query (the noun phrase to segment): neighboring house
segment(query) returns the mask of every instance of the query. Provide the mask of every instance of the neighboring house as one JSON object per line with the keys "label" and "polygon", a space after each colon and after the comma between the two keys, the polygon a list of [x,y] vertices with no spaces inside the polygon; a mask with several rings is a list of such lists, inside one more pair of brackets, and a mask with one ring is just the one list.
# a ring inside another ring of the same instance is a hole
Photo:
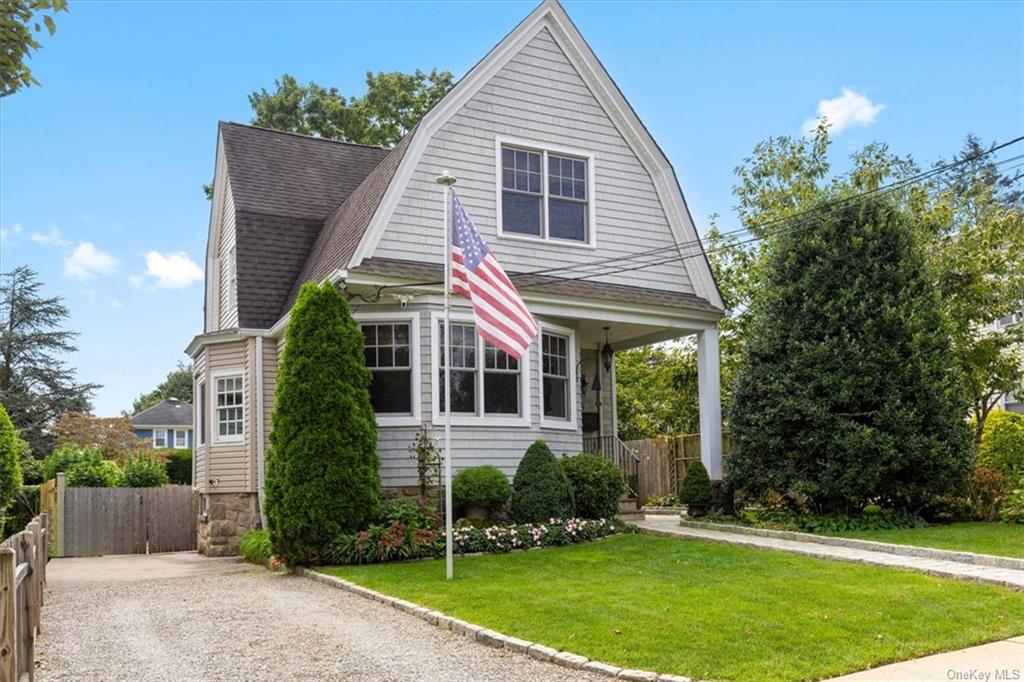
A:
{"label": "neighboring house", "polygon": [[440,440],[445,421],[438,380],[444,258],[443,193],[435,178],[446,170],[455,176],[461,201],[538,320],[542,333],[519,363],[484,343],[475,333],[467,301],[454,298],[453,437],[454,468],[489,463],[512,475],[529,443],[542,437],[557,454],[597,450],[628,468],[635,465],[617,437],[614,351],[691,335],[697,335],[703,459],[713,479],[721,477],[718,323],[725,309],[671,164],[559,4],[549,0],[536,9],[493,49],[390,151],[227,123],[219,126],[206,266],[205,330],[186,348],[194,363],[197,435],[193,479],[201,499],[200,551],[227,554],[258,517],[277,367],[289,314],[303,282],[331,280],[346,292],[365,335],[366,361],[373,374],[372,401],[377,413],[382,484],[387,492],[414,490],[417,466],[408,449],[422,423]]}
{"label": "neighboring house", "polygon": [[[997,406],[1008,411],[1024,414],[1024,394],[1006,393],[1001,396]],[[996,322],[993,326],[995,330],[1001,330],[1014,325],[1021,324],[1024,319],[1024,303],[1022,303],[1022,311],[1005,316]]]}
{"label": "neighboring house", "polygon": [[177,449],[193,448],[193,405],[172,397],[134,415],[130,419],[136,436],[150,443],[154,449],[172,448]]}

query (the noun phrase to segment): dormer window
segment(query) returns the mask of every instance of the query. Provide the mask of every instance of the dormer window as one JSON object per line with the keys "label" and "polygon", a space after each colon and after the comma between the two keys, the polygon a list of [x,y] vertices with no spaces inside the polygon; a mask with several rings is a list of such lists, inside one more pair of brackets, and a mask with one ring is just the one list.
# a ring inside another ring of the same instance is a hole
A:
{"label": "dormer window", "polygon": [[593,157],[585,153],[499,139],[496,146],[499,181],[498,232],[503,237],[548,240],[594,246],[592,190]]}

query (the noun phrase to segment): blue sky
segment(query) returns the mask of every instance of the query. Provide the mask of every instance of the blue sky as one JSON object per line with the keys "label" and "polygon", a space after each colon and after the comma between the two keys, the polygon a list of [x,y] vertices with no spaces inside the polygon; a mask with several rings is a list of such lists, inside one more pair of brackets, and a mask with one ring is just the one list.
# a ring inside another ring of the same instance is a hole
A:
{"label": "blue sky", "polygon": [[[182,350],[201,328],[202,284],[190,262],[202,267],[209,208],[200,187],[212,177],[217,120],[249,121],[247,95],[285,73],[361,95],[365,71],[445,68],[460,76],[535,6],[532,2],[483,3],[73,2],[70,13],[58,17],[58,32],[30,62],[42,85],[0,100],[0,270],[26,264],[39,272],[48,294],[64,296],[72,312],[69,326],[81,332],[72,362],[82,380],[104,384],[94,400],[97,414],[112,415],[129,408],[136,395],[155,386],[183,355]],[[724,228],[735,227],[732,172],[758,141],[772,135],[796,134],[823,106],[848,123],[836,133],[833,153],[838,165],[850,151],[876,139],[925,163],[954,154],[969,131],[988,141],[1003,141],[1024,133],[1024,3],[567,3],[566,9],[673,162],[700,230],[716,211]]]}

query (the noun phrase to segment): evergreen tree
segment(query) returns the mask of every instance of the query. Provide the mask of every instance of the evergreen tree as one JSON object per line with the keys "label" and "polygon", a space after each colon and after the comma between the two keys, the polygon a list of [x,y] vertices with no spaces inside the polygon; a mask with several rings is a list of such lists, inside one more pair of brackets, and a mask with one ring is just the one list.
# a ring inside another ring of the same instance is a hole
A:
{"label": "evergreen tree", "polygon": [[369,397],[370,374],[363,362],[363,335],[351,316],[348,304],[332,284],[304,284],[291,315],[278,375],[269,451],[266,460],[265,506],[274,553],[291,566],[316,562],[324,547],[342,533],[350,533],[364,528],[379,512],[379,458],[376,451],[377,435],[375,418]]}
{"label": "evergreen tree", "polygon": [[950,338],[923,250],[906,216],[882,200],[850,202],[839,210],[817,214],[792,231],[779,233],[767,258],[764,288],[755,296],[745,358],[734,388],[731,422],[737,445],[727,467],[731,485],[757,495],[771,489],[808,502],[817,511],[855,513],[870,499],[900,509],[918,510],[934,494],[948,493],[962,486],[972,461],[970,434],[964,419],[968,402],[951,351]]}
{"label": "evergreen tree", "polygon": [[0,403],[0,530],[3,530],[5,512],[12,503],[16,494],[22,483],[22,477],[20,465],[21,442],[4,406]]}

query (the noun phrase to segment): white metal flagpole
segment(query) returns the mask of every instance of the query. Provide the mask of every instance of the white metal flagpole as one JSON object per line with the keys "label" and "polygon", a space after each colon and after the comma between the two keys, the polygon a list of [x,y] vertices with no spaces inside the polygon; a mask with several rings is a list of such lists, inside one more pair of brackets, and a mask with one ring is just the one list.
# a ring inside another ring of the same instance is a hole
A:
{"label": "white metal flagpole", "polygon": [[445,427],[444,464],[446,558],[446,579],[453,579],[453,511],[451,486],[452,482],[451,427],[451,393],[450,370],[451,364],[450,341],[450,314],[452,255],[452,241],[450,211],[452,185],[457,181],[446,169],[435,181],[444,186],[444,256],[445,260],[444,295],[444,345]]}

